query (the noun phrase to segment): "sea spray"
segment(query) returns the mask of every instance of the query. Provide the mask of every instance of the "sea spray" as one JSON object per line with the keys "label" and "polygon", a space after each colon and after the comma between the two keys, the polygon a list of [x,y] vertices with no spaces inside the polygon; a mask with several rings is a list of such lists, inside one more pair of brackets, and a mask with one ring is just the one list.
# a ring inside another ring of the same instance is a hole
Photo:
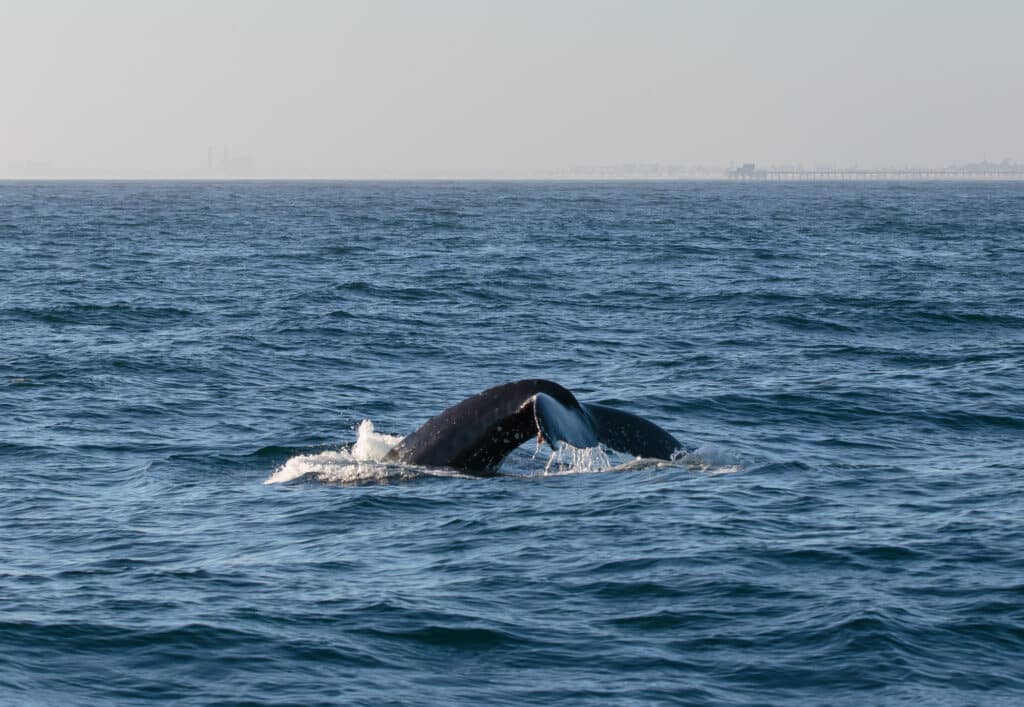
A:
{"label": "sea spray", "polygon": [[350,483],[385,482],[410,473],[381,463],[387,453],[401,440],[402,436],[390,435],[376,432],[371,420],[363,420],[359,426],[357,439],[350,449],[329,450],[313,454],[299,455],[290,458],[267,479],[264,484],[282,483],[305,477],[328,483]]}

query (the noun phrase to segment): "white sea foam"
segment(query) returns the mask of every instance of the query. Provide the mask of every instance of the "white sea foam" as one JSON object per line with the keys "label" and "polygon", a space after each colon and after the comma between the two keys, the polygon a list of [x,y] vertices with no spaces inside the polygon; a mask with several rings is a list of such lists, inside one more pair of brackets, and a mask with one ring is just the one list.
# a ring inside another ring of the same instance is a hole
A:
{"label": "white sea foam", "polygon": [[357,441],[351,448],[291,457],[263,483],[268,484],[282,483],[307,476],[316,480],[331,483],[383,482],[415,476],[411,470],[380,463],[386,455],[403,437],[375,432],[372,421],[365,420],[359,425]]}

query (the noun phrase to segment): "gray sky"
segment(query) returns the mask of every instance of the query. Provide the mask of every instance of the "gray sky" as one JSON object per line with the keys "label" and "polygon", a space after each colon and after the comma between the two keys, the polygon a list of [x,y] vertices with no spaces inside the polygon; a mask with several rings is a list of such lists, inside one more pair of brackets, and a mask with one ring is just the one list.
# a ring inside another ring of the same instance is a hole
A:
{"label": "gray sky", "polygon": [[451,176],[637,162],[726,165],[730,162],[938,166],[979,160],[1024,159],[1024,1],[735,0],[701,1],[504,0],[236,1],[0,0],[0,176],[201,176],[209,163],[227,158],[249,176]]}

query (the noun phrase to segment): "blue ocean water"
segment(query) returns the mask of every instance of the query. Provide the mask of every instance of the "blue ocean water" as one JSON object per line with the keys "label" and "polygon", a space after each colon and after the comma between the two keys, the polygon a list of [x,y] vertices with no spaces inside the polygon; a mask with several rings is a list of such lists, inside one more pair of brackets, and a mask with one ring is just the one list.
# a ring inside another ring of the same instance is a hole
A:
{"label": "blue ocean water", "polygon": [[[579,704],[1019,704],[1024,689],[1024,183],[236,183],[0,183],[0,703]],[[648,416],[686,443],[690,453],[671,464],[593,463],[527,444],[488,479],[376,463],[375,447],[410,432],[443,408],[492,385],[524,377],[550,377],[589,400]]]}

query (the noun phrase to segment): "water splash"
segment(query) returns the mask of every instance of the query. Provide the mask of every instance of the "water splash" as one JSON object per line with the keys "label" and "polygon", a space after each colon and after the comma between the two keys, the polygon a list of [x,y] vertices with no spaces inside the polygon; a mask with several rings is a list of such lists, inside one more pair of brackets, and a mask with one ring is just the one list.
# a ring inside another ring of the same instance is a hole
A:
{"label": "water splash", "polygon": [[358,429],[357,440],[351,449],[352,456],[359,461],[382,461],[388,452],[398,444],[404,437],[397,435],[391,435],[375,432],[373,423],[369,420],[363,420]]}
{"label": "water splash", "polygon": [[[681,450],[669,460],[661,460],[627,456],[601,446],[589,448],[578,448],[563,443],[558,450],[551,450],[543,472],[544,475],[617,471],[634,471],[652,468],[671,468],[717,475],[741,472],[744,466],[738,453],[712,444],[705,444],[692,451]],[[542,449],[540,445],[533,455],[535,459]]]}
{"label": "water splash", "polygon": [[415,477],[417,473],[409,468],[381,463],[388,452],[401,440],[401,436],[391,435],[375,432],[372,421],[364,420],[359,426],[357,439],[350,449],[331,450],[313,454],[295,456],[289,459],[266,480],[264,484],[282,483],[305,477],[328,483],[381,483]]}
{"label": "water splash", "polygon": [[558,449],[552,450],[543,472],[546,475],[577,473],[590,473],[610,470],[614,466],[604,448],[600,446],[585,448],[578,448],[563,442]]}

